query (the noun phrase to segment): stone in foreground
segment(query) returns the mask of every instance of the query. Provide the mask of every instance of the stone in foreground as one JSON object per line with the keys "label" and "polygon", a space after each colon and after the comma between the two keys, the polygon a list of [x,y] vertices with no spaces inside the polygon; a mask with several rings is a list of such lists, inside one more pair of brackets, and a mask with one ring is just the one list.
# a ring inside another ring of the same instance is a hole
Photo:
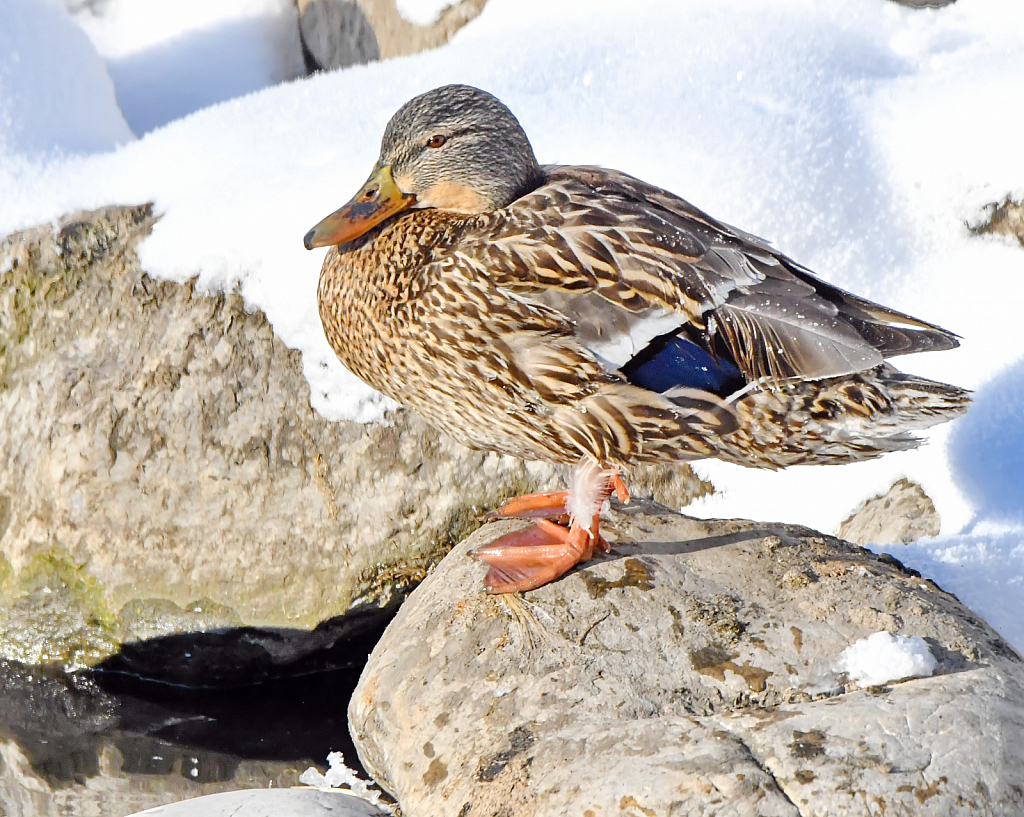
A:
{"label": "stone in foreground", "polygon": [[379,817],[387,814],[364,800],[341,792],[313,789],[294,788],[290,789],[254,789],[220,793],[178,802],[140,812],[128,817],[321,817]]}
{"label": "stone in foreground", "polygon": [[[953,597],[892,560],[802,528],[737,521],[700,521],[664,512],[651,514],[615,513],[608,524],[620,543],[612,555],[524,596],[488,596],[480,590],[483,567],[466,556],[467,550],[515,527],[508,521],[484,528],[453,551],[407,601],[374,651],[350,704],[350,723],[363,765],[398,800],[406,817],[727,814],[731,815],[966,814],[1018,815],[1024,813],[1024,664],[1018,654]],[[933,675],[860,690],[835,668],[838,656],[850,645],[879,631],[923,638],[937,664]]]}

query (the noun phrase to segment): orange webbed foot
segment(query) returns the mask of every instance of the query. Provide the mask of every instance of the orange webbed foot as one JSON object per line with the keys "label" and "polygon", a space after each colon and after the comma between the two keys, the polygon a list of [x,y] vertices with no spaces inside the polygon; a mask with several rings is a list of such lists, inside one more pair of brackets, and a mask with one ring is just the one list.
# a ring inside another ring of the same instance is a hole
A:
{"label": "orange webbed foot", "polygon": [[488,544],[470,551],[473,557],[488,564],[489,569],[484,581],[485,590],[493,594],[519,592],[534,589],[554,580],[591,555],[593,547],[589,533],[576,523],[569,529],[545,519],[539,519],[531,527],[505,535]]}
{"label": "orange webbed foot", "polygon": [[[630,500],[624,480],[618,472],[603,467],[585,458],[577,467],[571,482],[573,494],[568,491],[555,491],[531,494],[508,500],[499,509],[487,515],[489,521],[505,518],[536,519],[531,527],[501,537],[489,544],[475,549],[470,554],[490,566],[484,583],[487,592],[496,594],[532,590],[558,578],[580,562],[591,558],[595,549],[607,553],[612,548],[599,532],[599,510],[613,491],[624,504]],[[571,517],[568,509],[571,504],[573,512],[590,521],[588,528],[581,526],[579,517]]]}

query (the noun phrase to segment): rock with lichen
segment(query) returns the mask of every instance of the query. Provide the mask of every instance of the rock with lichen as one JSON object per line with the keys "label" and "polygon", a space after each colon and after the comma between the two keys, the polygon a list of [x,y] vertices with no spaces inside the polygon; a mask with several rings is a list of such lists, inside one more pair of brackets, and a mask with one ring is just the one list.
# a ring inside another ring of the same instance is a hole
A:
{"label": "rock with lichen", "polygon": [[1024,247],[1024,201],[1015,201],[1007,196],[1001,203],[991,203],[984,208],[984,219],[970,228],[975,234],[986,234],[1007,236],[1015,239]]}
{"label": "rock with lichen", "polygon": [[[1015,651],[953,597],[893,560],[803,528],[738,521],[690,519],[641,504],[614,514],[601,529],[618,542],[612,554],[582,565],[563,579],[523,595],[489,596],[481,591],[485,567],[467,557],[467,550],[523,523],[506,521],[483,529],[456,548],[409,598],[372,654],[350,703],[350,726],[365,768],[398,799],[405,817],[650,814],[796,815],[822,814],[1013,815],[1024,813],[1024,769],[1016,748],[1024,744],[1024,662]],[[882,686],[858,688],[840,657],[853,644],[880,631],[908,637],[927,651],[936,670],[928,677],[891,679]]]}
{"label": "rock with lichen", "polygon": [[[240,295],[202,295],[191,285],[153,279],[140,267],[134,248],[156,222],[150,206],[109,208],[6,237],[0,248],[0,656],[27,663],[54,662],[69,667],[94,665],[126,643],[192,632],[251,627],[274,630],[263,640],[266,663],[284,663],[332,642],[331,630],[317,627],[355,606],[382,607],[422,579],[447,550],[479,525],[483,513],[511,495],[558,486],[557,468],[467,449],[438,434],[408,412],[396,411],[383,423],[328,422],[311,408],[300,353],[283,344],[261,312],[246,311]],[[654,469],[639,476],[662,500],[678,506],[708,489],[685,467],[670,474]],[[183,661],[179,681],[197,680]],[[244,674],[249,655],[234,668]]]}
{"label": "rock with lichen", "polygon": [[940,533],[941,521],[933,502],[920,485],[905,478],[900,478],[885,492],[869,498],[863,502],[840,524],[838,535],[845,540],[862,545],[874,544],[879,545],[908,544],[923,538],[936,536]]}

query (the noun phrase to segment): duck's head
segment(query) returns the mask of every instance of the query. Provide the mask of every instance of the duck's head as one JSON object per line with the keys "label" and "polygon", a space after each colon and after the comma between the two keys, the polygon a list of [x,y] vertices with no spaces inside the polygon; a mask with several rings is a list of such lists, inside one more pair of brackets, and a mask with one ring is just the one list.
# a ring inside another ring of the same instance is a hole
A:
{"label": "duck's head", "polygon": [[417,96],[401,107],[388,123],[382,141],[380,157],[367,182],[348,203],[308,231],[303,241],[307,249],[351,241],[393,215],[409,208],[435,208],[463,213],[480,213],[504,207],[539,184],[541,173],[528,138],[514,115],[502,102],[484,91],[465,85],[447,85]]}

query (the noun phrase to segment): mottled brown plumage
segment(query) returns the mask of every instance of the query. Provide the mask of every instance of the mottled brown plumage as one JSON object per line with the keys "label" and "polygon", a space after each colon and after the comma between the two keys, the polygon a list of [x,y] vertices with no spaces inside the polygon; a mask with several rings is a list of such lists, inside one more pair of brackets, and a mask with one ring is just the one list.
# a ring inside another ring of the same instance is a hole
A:
{"label": "mottled brown plumage", "polygon": [[713,454],[706,441],[732,426],[732,414],[711,395],[697,395],[691,407],[636,387],[606,369],[575,339],[572,324],[551,308],[501,286],[476,265],[464,263],[450,250],[489,228],[487,219],[430,209],[401,215],[341,249],[333,247],[325,261],[318,292],[324,330],[343,364],[368,384],[423,415],[429,422],[468,445],[527,458],[576,463],[582,455],[623,466],[632,461],[687,459]]}
{"label": "mottled brown plumage", "polygon": [[[569,545],[547,529],[561,572],[597,545],[596,509],[613,488],[612,477],[633,463],[717,457],[756,468],[857,461],[918,444],[913,432],[963,413],[969,401],[964,390],[900,373],[885,361],[898,354],[954,348],[957,339],[945,330],[834,288],[753,236],[722,224],[672,194],[615,171],[589,167],[540,167],[513,115],[491,96],[465,86],[446,86],[414,99],[391,119],[375,173],[354,200],[309,233],[306,246],[334,244],[325,259],[318,294],[325,335],[351,372],[469,446],[581,466],[567,500],[551,507],[572,516]],[[524,589],[553,577],[535,567],[545,559],[534,532],[480,554],[491,565],[490,590]]]}

